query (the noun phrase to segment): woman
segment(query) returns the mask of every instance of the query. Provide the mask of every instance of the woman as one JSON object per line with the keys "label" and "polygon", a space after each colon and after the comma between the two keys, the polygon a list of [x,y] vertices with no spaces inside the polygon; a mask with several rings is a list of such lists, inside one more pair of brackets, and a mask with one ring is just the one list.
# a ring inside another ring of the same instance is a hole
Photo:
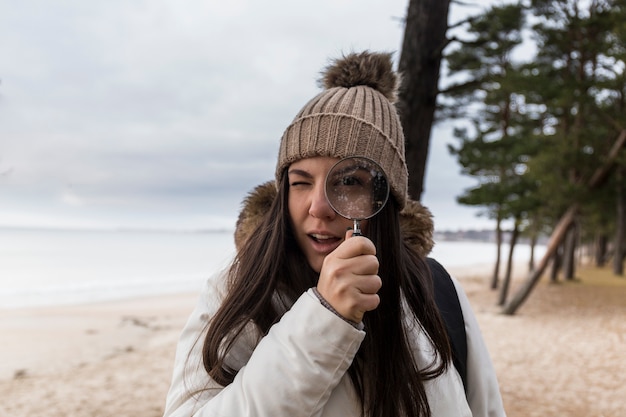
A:
{"label": "woman", "polygon": [[[401,230],[401,210],[416,206],[408,198],[403,132],[394,106],[396,75],[392,70],[391,55],[365,52],[337,59],[324,71],[324,90],[305,105],[282,136],[276,172],[275,190],[257,189],[267,206],[249,209],[241,215],[236,236],[238,254],[229,270],[210,280],[182,334],[179,343],[172,384],[167,400],[165,416],[290,416],[504,416],[504,412],[493,368],[468,302],[462,290],[457,286],[467,334],[467,390],[454,366],[446,328],[434,300],[432,275],[424,256],[411,243],[410,232]],[[352,236],[352,222],[335,213],[325,197],[324,186],[327,173],[338,160],[355,154],[375,160],[384,170],[390,187],[390,199],[378,215],[361,223],[363,236]],[[418,242],[428,253],[429,226],[418,229]]]}

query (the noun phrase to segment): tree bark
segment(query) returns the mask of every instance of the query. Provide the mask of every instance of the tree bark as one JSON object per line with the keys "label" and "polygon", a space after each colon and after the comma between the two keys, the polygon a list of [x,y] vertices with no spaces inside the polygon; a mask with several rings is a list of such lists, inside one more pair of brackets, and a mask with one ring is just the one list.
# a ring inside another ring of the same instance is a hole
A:
{"label": "tree bark", "polygon": [[423,194],[426,165],[428,154],[430,137],[436,105],[443,47],[446,43],[446,34],[448,27],[448,16],[450,0],[410,0],[407,12],[404,35],[398,69],[402,76],[402,82],[398,96],[398,109],[406,140],[406,158],[409,174],[409,194],[413,200],[420,201]]}
{"label": "tree bark", "polygon": [[603,232],[596,238],[595,257],[595,266],[599,268],[604,267],[607,257],[607,237]]}
{"label": "tree bark", "polygon": [[552,258],[552,262],[550,274],[550,282],[555,284],[558,280],[558,275],[560,270],[562,266],[562,258],[563,246],[561,243],[557,248]]}
{"label": "tree bark", "polygon": [[[554,254],[564,238],[567,230],[575,220],[579,209],[578,203],[573,203],[561,218],[553,232],[545,254],[541,260],[536,270],[529,274],[525,282],[511,300],[503,309],[502,314],[513,315],[528,297],[539,280],[546,268],[549,260]],[[587,185],[589,189],[594,189],[602,185],[606,179],[610,170],[614,166],[615,160],[623,148],[626,141],[626,130],[622,130],[615,142],[604,164],[599,167],[589,181]]]}
{"label": "tree bark", "polygon": [[617,212],[615,240],[614,245],[613,272],[616,276],[623,276],[624,272],[624,243],[626,231],[626,192],[624,182],[624,167],[620,166],[616,172],[617,184],[617,205],[616,210]]}
{"label": "tree bark", "polygon": [[529,272],[534,270],[535,266],[535,250],[537,243],[537,236],[534,232],[533,234],[530,243],[530,254],[528,264],[528,270]]}
{"label": "tree bark", "polygon": [[575,221],[570,227],[566,235],[563,253],[563,275],[565,280],[573,280],[575,276],[575,256],[577,237],[577,222]]}
{"label": "tree bark", "polygon": [[506,302],[507,297],[511,279],[513,267],[513,261],[514,249],[517,243],[519,235],[519,219],[516,219],[512,233],[510,241],[509,252],[507,262],[507,266],[505,275],[503,280],[503,284],[501,289],[500,294],[498,305],[503,306]]}
{"label": "tree bark", "polygon": [[494,290],[498,288],[499,278],[499,272],[501,261],[502,232],[501,223],[501,218],[499,213],[496,224],[496,258],[490,289]]}

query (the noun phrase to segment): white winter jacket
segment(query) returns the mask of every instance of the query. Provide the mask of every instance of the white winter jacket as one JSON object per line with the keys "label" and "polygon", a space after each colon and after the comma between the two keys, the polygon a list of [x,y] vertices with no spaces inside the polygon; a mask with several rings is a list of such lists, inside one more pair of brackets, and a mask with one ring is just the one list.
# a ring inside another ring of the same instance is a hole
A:
{"label": "white winter jacket", "polygon": [[[228,365],[239,371],[233,382],[225,388],[209,378],[202,365],[202,348],[207,322],[217,310],[223,297],[224,273],[208,281],[181,335],[177,349],[172,382],[167,398],[164,417],[348,417],[360,415],[360,405],[347,372],[367,331],[357,329],[324,307],[311,290],[303,294],[263,338],[257,337],[251,325],[237,341],[227,360]],[[494,417],[505,416],[494,370],[475,318],[464,291],[454,280],[465,320],[468,347],[467,374],[468,391],[466,395],[459,375],[452,363],[443,375],[426,383],[426,390],[433,417]],[[425,367],[433,361],[434,350],[420,326],[415,322],[411,330],[414,352],[418,365]]]}

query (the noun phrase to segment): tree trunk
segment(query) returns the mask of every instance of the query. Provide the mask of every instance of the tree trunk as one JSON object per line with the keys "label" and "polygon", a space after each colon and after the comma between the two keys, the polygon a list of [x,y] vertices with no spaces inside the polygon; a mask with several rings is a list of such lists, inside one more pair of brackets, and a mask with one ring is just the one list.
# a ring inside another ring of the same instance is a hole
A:
{"label": "tree trunk", "polygon": [[513,315],[527,298],[545,270],[548,265],[549,260],[554,256],[559,246],[562,242],[565,236],[567,230],[574,221],[578,212],[579,208],[578,204],[573,204],[565,213],[561,218],[553,232],[545,253],[537,267],[528,277],[525,282],[514,296],[503,309],[502,314]]}
{"label": "tree trunk", "polygon": [[511,279],[513,267],[513,261],[514,249],[517,243],[519,235],[519,221],[520,220],[516,219],[512,233],[510,241],[510,248],[507,261],[507,265],[506,272],[500,294],[498,305],[502,306],[505,304]]}
{"label": "tree trunk", "polygon": [[[536,270],[530,273],[526,281],[508,304],[503,309],[503,314],[513,315],[527,298],[545,270],[549,260],[554,254],[557,248],[561,243],[567,230],[575,219],[579,208],[578,204],[574,202],[561,218],[553,232],[545,254],[541,260]],[[618,136],[604,164],[596,170],[587,185],[588,189],[592,190],[602,185],[614,164],[615,160],[626,143],[626,130],[622,130]]]}
{"label": "tree trunk", "polygon": [[446,43],[446,34],[448,27],[448,16],[450,0],[410,0],[407,12],[404,35],[398,69],[402,76],[402,83],[398,96],[398,109],[406,140],[406,158],[409,174],[409,194],[413,200],[421,201],[431,130],[435,112],[443,47]]}
{"label": "tree trunk", "polygon": [[494,290],[498,288],[499,278],[499,272],[501,260],[502,233],[501,224],[501,217],[498,213],[498,216],[496,226],[496,249],[497,251],[496,256],[496,260],[490,288]]}
{"label": "tree trunk", "polygon": [[600,268],[604,267],[607,257],[607,237],[603,232],[596,238],[595,259],[595,263],[596,267]]}
{"label": "tree trunk", "polygon": [[552,258],[552,265],[550,275],[550,282],[556,283],[558,279],[558,274],[561,269],[562,265],[562,260],[563,246],[561,243],[557,248]]}
{"label": "tree trunk", "polygon": [[577,236],[577,224],[575,221],[570,227],[567,233],[563,250],[563,271],[565,280],[573,280],[575,275],[575,256]]}
{"label": "tree trunk", "polygon": [[533,234],[530,243],[530,253],[528,265],[528,270],[529,272],[534,270],[535,266],[535,251],[537,243],[537,236],[534,232]]}
{"label": "tree trunk", "polygon": [[617,192],[616,198],[617,202],[616,229],[614,247],[613,269],[613,273],[618,276],[623,276],[624,272],[624,243],[626,231],[626,193],[624,181],[624,167],[620,166],[616,171],[617,185]]}

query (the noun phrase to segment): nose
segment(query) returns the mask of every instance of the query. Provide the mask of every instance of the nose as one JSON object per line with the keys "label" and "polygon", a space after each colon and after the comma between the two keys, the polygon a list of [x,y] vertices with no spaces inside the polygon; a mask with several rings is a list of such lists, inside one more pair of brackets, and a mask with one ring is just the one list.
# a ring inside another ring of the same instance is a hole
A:
{"label": "nose", "polygon": [[310,215],[316,218],[322,218],[333,219],[336,214],[330,205],[326,197],[324,184],[320,184],[322,185],[316,186],[311,196],[311,200],[309,210]]}

